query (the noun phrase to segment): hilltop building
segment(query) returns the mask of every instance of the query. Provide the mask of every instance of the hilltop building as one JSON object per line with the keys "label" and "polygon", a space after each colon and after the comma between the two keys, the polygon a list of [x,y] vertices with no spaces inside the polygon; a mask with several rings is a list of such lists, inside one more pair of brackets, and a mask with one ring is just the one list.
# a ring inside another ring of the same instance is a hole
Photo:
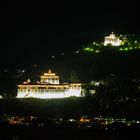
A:
{"label": "hilltop building", "polygon": [[123,41],[118,38],[120,37],[116,37],[114,33],[112,32],[110,35],[105,37],[104,44],[105,46],[111,44],[109,45],[116,46],[120,46],[122,42]]}
{"label": "hilltop building", "polygon": [[44,74],[40,76],[40,81],[35,83],[32,83],[29,79],[25,82],[23,82],[23,84],[18,85],[17,99],[18,98],[38,98],[42,99],[49,98],[61,98],[73,96],[80,97],[81,95],[81,83],[64,83],[60,84],[59,81],[59,76],[56,75],[56,73],[52,73],[51,69],[50,71],[49,69],[48,73],[44,73]]}

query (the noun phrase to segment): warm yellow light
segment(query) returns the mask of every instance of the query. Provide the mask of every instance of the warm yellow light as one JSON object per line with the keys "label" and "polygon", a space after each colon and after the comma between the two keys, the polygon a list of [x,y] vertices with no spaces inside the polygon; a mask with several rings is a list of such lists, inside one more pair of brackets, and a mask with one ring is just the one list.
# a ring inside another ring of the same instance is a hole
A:
{"label": "warm yellow light", "polygon": [[44,73],[44,75],[49,76],[55,76],[57,74],[53,73]]}
{"label": "warm yellow light", "polygon": [[123,41],[118,38],[120,37],[116,37],[114,33],[109,34],[111,35],[105,37],[104,45],[106,46],[106,45],[110,44],[114,46],[120,46],[122,42]]}
{"label": "warm yellow light", "polygon": [[90,122],[90,119],[84,118],[82,118],[81,117],[80,122]]}
{"label": "warm yellow light", "polygon": [[37,84],[33,84],[29,83],[32,82],[28,79],[29,80],[23,83],[25,84],[19,85],[18,86],[18,91],[17,98],[38,98],[42,99],[53,98],[64,98],[73,96],[78,97],[82,96],[81,95],[81,83],[61,84],[59,84],[59,76],[56,76],[54,72],[53,74],[50,69],[49,72],[44,74],[41,78],[40,82],[35,83]]}

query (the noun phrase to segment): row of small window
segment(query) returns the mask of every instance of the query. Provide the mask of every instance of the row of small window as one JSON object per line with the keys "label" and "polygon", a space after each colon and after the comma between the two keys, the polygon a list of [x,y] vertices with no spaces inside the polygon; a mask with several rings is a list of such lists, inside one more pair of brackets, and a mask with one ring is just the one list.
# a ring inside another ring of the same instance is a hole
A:
{"label": "row of small window", "polygon": [[82,87],[78,85],[72,85],[69,87],[76,87],[74,88],[78,87]]}
{"label": "row of small window", "polygon": [[62,87],[56,87],[58,88],[54,87],[41,87],[37,88],[31,87],[33,88],[20,88],[17,90],[23,90],[21,89],[26,90],[41,90],[52,89],[56,90],[57,89],[68,89],[70,88]]}
{"label": "row of small window", "polygon": [[71,87],[71,89],[80,89],[80,87]]}
{"label": "row of small window", "polygon": [[35,88],[35,90],[31,89],[33,90],[27,89],[29,90],[19,89],[18,92],[58,92],[67,91],[67,90],[61,89],[57,90],[59,89],[56,90],[52,89],[40,89],[36,90]]}
{"label": "row of small window", "polygon": [[57,78],[53,78],[55,79],[49,78],[45,79],[45,78],[40,79],[43,81],[51,80],[53,81],[57,81],[59,79]]}
{"label": "row of small window", "polygon": [[[34,92],[41,91],[52,90],[56,90],[54,91],[59,90],[69,90],[69,88],[57,88],[57,89],[53,87],[48,87],[50,88],[29,88],[31,89],[25,88],[19,89],[17,90],[21,92],[24,91],[33,91],[31,92],[36,91]],[[72,90],[74,89],[75,91],[75,89],[80,90],[80,87],[71,87],[71,91]]]}

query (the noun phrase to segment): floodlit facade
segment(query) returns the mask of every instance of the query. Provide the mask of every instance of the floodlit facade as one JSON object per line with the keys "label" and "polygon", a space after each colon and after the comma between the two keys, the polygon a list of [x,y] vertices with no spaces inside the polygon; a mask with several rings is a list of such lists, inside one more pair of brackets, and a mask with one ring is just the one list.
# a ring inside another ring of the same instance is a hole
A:
{"label": "floodlit facade", "polygon": [[116,37],[114,33],[112,32],[110,35],[105,37],[104,44],[105,46],[111,44],[109,45],[116,46],[120,46],[122,42],[123,41],[118,38],[120,37]]}
{"label": "floodlit facade", "polygon": [[53,98],[63,98],[73,96],[80,97],[81,95],[81,83],[64,83],[60,84],[59,81],[59,76],[56,75],[56,73],[52,73],[51,69],[50,71],[49,69],[48,73],[45,73],[39,77],[41,78],[39,82],[33,83],[28,79],[27,81],[20,85],[18,85],[18,89],[17,98],[38,98],[42,99]]}

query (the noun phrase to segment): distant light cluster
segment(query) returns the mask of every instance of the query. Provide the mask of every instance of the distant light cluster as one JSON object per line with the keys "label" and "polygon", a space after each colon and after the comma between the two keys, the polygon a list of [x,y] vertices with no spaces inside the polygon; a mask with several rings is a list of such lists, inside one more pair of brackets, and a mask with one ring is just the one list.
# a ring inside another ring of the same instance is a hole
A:
{"label": "distant light cluster", "polygon": [[106,51],[104,50],[109,50],[111,49],[117,51],[126,52],[124,51],[129,51],[133,50],[140,49],[140,44],[139,42],[133,34],[133,36],[121,35],[116,36],[113,32],[108,36],[105,36],[104,42],[98,43],[94,42],[87,45],[83,48],[83,51],[89,53],[95,54],[98,53]]}
{"label": "distant light cluster", "polygon": [[106,45],[119,46],[120,46],[122,42],[123,41],[118,38],[120,37],[116,37],[114,33],[112,32],[110,35],[105,37],[104,43],[105,47]]}

